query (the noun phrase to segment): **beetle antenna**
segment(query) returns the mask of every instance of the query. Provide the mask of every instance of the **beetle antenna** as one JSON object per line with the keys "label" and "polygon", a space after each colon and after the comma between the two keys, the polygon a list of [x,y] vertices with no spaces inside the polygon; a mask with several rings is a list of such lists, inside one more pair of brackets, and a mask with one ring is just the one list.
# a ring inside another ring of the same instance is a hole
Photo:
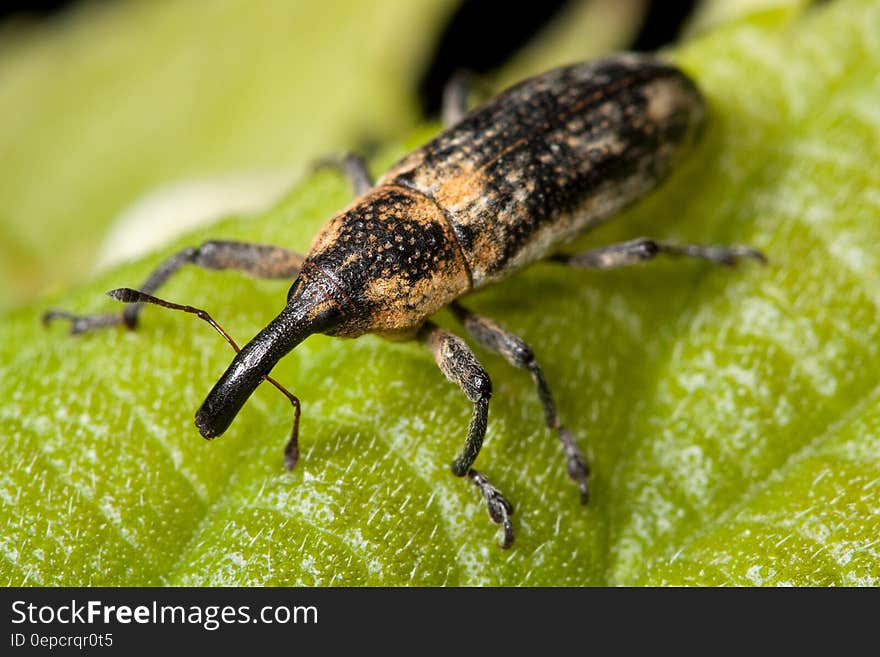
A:
{"label": "beetle antenna", "polygon": [[[148,303],[165,308],[181,311],[195,315],[209,324],[223,337],[237,354],[240,350],[239,346],[226,330],[221,327],[206,311],[192,306],[174,303],[131,288],[117,288],[106,293],[111,297],[123,303]],[[284,462],[286,470],[292,470],[299,458],[298,437],[301,408],[299,399],[272,377],[265,374],[262,378],[270,383],[289,399],[294,409],[294,419],[290,437],[284,451]]]}

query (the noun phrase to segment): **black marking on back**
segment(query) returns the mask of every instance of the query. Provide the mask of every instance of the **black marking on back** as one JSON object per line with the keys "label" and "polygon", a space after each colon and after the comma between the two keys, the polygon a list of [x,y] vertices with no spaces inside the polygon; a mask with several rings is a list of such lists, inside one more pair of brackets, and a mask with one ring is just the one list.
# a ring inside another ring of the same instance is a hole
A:
{"label": "black marking on back", "polygon": [[[449,196],[448,181],[462,178],[479,187],[467,204],[446,208],[473,269],[489,277],[498,276],[541,229],[564,213],[577,212],[584,202],[610,186],[621,185],[638,175],[647,189],[667,174],[669,160],[659,157],[661,145],[681,142],[693,127],[694,117],[685,112],[678,112],[662,125],[649,120],[645,86],[660,80],[670,80],[699,104],[699,92],[680,71],[652,57],[628,55],[553,70],[513,87],[482,106],[394,167],[384,182],[403,185],[435,198]],[[488,230],[500,248],[487,260],[487,252],[473,253],[478,238]],[[619,153],[602,145],[608,137],[624,145]]]}

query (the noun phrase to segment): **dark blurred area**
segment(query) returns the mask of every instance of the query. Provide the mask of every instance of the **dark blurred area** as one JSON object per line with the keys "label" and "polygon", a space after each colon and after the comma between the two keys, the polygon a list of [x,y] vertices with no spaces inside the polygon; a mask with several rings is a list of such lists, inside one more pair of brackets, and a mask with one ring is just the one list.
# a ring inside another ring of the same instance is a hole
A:
{"label": "dark blurred area", "polygon": [[66,7],[75,4],[77,0],[7,0],[0,8],[0,18],[24,14],[39,17],[45,17],[64,9]]}

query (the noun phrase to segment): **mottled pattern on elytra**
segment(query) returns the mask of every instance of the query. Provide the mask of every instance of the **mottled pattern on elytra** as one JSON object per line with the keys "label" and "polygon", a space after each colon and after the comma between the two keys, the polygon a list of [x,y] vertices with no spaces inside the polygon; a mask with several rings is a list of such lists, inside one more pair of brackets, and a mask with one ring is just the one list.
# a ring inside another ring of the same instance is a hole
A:
{"label": "mottled pattern on elytra", "polygon": [[378,183],[406,186],[433,199],[451,223],[465,255],[474,287],[499,278],[547,254],[550,250],[641,197],[665,177],[679,152],[691,141],[703,118],[703,102],[694,85],[678,70],[652,56],[628,54],[552,70],[515,86],[465,116],[463,120],[396,164]]}

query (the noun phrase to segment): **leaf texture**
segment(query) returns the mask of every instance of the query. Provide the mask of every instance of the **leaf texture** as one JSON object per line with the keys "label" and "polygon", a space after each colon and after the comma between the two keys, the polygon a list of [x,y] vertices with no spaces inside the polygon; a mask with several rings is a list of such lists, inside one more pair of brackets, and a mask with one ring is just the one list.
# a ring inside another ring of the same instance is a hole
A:
{"label": "leaf texture", "polygon": [[[880,250],[880,168],[880,3],[864,0],[838,0],[810,10],[763,13],[715,28],[671,53],[698,81],[711,102],[710,124],[701,147],[659,192],[576,244],[583,248],[641,235],[681,241],[755,244],[771,262],[730,271],[691,261],[664,261],[617,272],[574,272],[544,263],[467,300],[471,308],[496,318],[532,344],[557,396],[561,415],[591,458],[593,497],[582,509],[526,374],[478,349],[495,385],[487,441],[477,463],[515,503],[517,542],[505,552],[474,488],[450,474],[448,464],[463,440],[471,408],[419,345],[366,337],[351,342],[313,336],[279,364],[273,374],[303,398],[302,459],[292,474],[283,472],[281,453],[292,413],[282,396],[263,385],[223,438],[205,443],[192,425],[192,414],[232,356],[225,344],[196,318],[149,309],[138,332],[110,331],[74,339],[38,327],[39,312],[51,305],[86,311],[113,307],[101,291],[137,283],[172,249],[105,274],[85,287],[7,316],[0,328],[2,449],[0,453],[0,578],[10,584],[588,585],[592,584],[877,585],[880,581]],[[326,172],[306,178],[279,206],[256,218],[234,218],[177,244],[195,244],[208,236],[276,243],[303,250],[323,220],[350,200],[342,180]],[[286,285],[189,268],[161,291],[164,297],[205,307],[241,342],[252,335],[282,307]],[[444,312],[437,321],[455,326]]]}

